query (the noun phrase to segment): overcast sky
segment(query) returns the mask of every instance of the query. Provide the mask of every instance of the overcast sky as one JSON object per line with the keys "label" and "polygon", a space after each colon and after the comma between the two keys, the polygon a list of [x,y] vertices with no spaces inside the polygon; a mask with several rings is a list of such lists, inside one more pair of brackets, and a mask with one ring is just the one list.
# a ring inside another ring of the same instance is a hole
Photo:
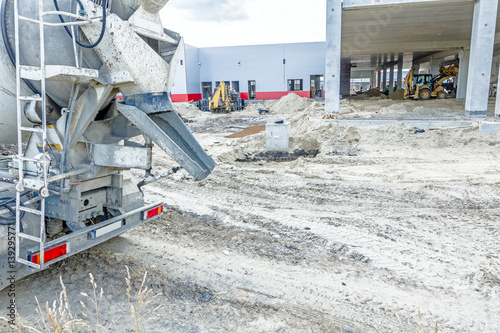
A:
{"label": "overcast sky", "polygon": [[179,33],[184,37],[185,43],[199,47],[286,43],[324,41],[326,28],[326,0],[170,0],[161,12],[162,21],[164,26]]}

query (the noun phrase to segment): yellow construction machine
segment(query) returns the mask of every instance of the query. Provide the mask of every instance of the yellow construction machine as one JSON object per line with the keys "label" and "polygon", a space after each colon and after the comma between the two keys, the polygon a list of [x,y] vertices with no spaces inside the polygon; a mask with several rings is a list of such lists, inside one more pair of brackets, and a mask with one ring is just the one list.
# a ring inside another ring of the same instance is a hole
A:
{"label": "yellow construction machine", "polygon": [[228,86],[226,86],[225,82],[221,81],[209,103],[209,110],[215,112],[228,112],[236,110],[241,110],[243,107],[243,101],[240,97],[238,93],[234,91]]}
{"label": "yellow construction machine", "polygon": [[458,73],[458,68],[453,65],[446,67],[441,64],[440,70],[440,74],[436,75],[428,74],[413,74],[415,67],[413,66],[407,75],[404,82],[405,88],[405,98],[408,98],[424,100],[429,100],[431,97],[439,99],[446,99],[448,94],[443,86],[443,82],[457,75]]}

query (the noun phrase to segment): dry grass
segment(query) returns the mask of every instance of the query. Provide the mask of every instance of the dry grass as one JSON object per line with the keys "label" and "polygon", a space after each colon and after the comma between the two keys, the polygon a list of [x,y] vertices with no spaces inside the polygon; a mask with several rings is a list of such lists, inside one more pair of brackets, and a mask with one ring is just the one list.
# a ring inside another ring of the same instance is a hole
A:
{"label": "dry grass", "polygon": [[[120,330],[116,327],[116,323],[121,317],[114,320],[106,327],[101,324],[101,304],[104,294],[103,288],[99,289],[92,274],[89,273],[90,281],[93,291],[91,295],[85,293],[81,293],[85,300],[79,302],[83,310],[82,315],[83,318],[79,318],[72,313],[68,298],[67,291],[61,277],[60,282],[62,289],[58,300],[54,300],[51,306],[47,301],[43,311],[36,297],[38,318],[37,327],[26,326],[18,315],[16,321],[16,326],[11,326],[12,331],[20,333],[78,333],[82,332],[99,333],[109,333],[113,331],[119,332]],[[144,324],[146,319],[151,315],[160,309],[161,305],[155,306],[155,302],[162,294],[155,294],[145,286],[147,275],[147,271],[144,275],[139,289],[134,297],[130,272],[129,268],[126,265],[127,276],[125,280],[127,287],[126,291],[127,295],[127,325],[126,332],[140,333],[147,331]],[[110,327],[114,325],[114,330]],[[8,319],[0,318],[6,321]]]}
{"label": "dry grass", "polygon": [[144,320],[150,315],[160,309],[161,305],[154,307],[153,304],[155,301],[161,294],[152,295],[152,290],[144,286],[147,276],[147,272],[145,272],[141,285],[139,289],[135,303],[131,303],[131,283],[130,270],[126,265],[127,272],[127,276],[126,280],[127,286],[127,295],[128,299],[127,306],[127,333],[129,330],[129,321],[130,315],[128,310],[130,309],[133,314],[133,318],[135,319],[135,329],[131,332],[146,332],[146,329],[144,327]]}

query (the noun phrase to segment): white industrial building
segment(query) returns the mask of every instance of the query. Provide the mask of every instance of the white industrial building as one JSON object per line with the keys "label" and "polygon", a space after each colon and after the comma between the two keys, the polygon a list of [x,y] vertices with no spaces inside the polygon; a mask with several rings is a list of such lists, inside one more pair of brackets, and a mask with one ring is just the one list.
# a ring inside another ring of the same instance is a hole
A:
{"label": "white industrial building", "polygon": [[175,84],[172,90],[172,101],[178,102],[196,101],[209,96],[220,81],[224,81],[239,93],[243,99],[254,99],[259,100],[278,99],[292,91],[302,97],[311,97],[311,92],[318,97],[322,96],[325,65],[325,42],[320,42],[307,43],[280,44],[262,45],[198,48],[186,44],[177,69]]}
{"label": "white industrial building", "polygon": [[[302,97],[324,98],[324,81],[326,46],[325,42],[309,42],[305,43],[277,44],[221,47],[198,48],[185,44],[183,53],[179,62],[175,79],[175,84],[172,90],[172,102],[180,102],[197,101],[203,98],[208,98],[210,93],[218,86],[218,82],[223,81],[241,94],[241,98],[247,100],[252,99],[261,100],[278,99],[292,91]],[[377,82],[378,74],[374,70],[352,67],[349,86],[357,90],[361,89],[366,90],[371,87],[379,87],[381,83]]]}

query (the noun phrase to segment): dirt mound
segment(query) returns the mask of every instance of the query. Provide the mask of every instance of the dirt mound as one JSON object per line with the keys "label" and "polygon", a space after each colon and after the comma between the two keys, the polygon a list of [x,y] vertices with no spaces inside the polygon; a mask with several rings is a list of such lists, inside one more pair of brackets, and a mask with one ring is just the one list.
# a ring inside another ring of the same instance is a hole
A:
{"label": "dirt mound", "polygon": [[361,94],[354,96],[350,97],[355,100],[360,100],[372,98],[376,98],[387,99],[387,96],[376,89],[369,89],[369,90]]}
{"label": "dirt mound", "polygon": [[252,113],[257,114],[259,111],[259,109],[267,109],[266,105],[263,103],[247,103],[245,106],[244,111],[248,113]]}
{"label": "dirt mound", "polygon": [[366,96],[371,97],[380,97],[380,95],[382,95],[386,96],[378,90],[376,89],[370,89],[364,93]]}
{"label": "dirt mound", "polygon": [[174,108],[176,112],[182,116],[194,116],[199,115],[202,111],[200,110],[194,105],[190,103],[174,103]]}
{"label": "dirt mound", "polygon": [[270,107],[271,111],[276,113],[289,114],[303,111],[314,102],[309,99],[304,97],[301,97],[294,93],[291,93],[285,96],[284,96],[275,104]]}
{"label": "dirt mound", "polygon": [[404,98],[404,90],[400,89],[401,90],[398,90],[389,95],[388,98],[392,100],[403,100]]}

